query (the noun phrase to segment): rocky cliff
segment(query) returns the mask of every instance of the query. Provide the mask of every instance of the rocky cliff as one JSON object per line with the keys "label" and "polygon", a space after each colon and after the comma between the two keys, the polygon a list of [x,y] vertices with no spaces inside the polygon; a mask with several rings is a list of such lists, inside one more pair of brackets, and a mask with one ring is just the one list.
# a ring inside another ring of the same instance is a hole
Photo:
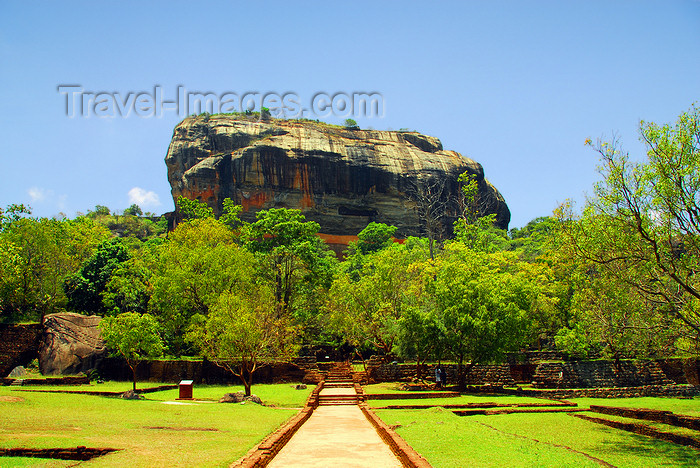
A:
{"label": "rocky cliff", "polygon": [[165,160],[174,200],[181,196],[206,202],[219,214],[224,198],[230,198],[244,207],[243,219],[252,220],[256,211],[277,207],[300,208],[307,218],[320,224],[322,233],[333,235],[355,235],[371,221],[397,226],[397,236],[424,235],[426,226],[423,208],[427,199],[433,206],[439,206],[444,214],[440,219],[448,236],[458,212],[459,175],[465,171],[475,175],[479,188],[478,198],[482,214],[495,213],[497,227],[508,228],[510,212],[501,194],[485,178],[480,164],[453,151],[445,151],[437,138],[413,132],[354,130],[312,121],[280,120],[259,121],[248,116],[216,115],[185,118],[176,128]]}

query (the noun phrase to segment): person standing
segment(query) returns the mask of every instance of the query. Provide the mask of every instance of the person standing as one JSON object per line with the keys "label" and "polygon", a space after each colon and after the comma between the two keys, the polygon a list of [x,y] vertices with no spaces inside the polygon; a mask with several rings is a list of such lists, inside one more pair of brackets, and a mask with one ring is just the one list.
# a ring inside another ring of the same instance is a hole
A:
{"label": "person standing", "polygon": [[437,388],[442,388],[442,370],[439,365],[435,370],[435,379]]}

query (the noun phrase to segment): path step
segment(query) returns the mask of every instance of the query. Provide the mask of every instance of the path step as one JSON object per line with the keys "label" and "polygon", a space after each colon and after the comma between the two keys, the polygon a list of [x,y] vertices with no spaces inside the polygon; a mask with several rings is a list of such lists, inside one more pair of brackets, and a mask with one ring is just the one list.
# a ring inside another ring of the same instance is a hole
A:
{"label": "path step", "polygon": [[24,379],[16,379],[9,385],[12,386],[23,386],[24,382]]}

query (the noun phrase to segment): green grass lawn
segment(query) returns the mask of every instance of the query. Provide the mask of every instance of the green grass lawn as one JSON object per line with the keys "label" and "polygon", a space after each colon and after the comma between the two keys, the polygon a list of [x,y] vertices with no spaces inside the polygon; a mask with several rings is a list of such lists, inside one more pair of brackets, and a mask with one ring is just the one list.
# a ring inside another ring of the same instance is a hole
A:
{"label": "green grass lawn", "polygon": [[[81,463],[85,467],[109,467],[118,466],[141,467],[166,466],[228,466],[296,413],[296,408],[302,406],[312,389],[296,390],[288,384],[254,385],[252,390],[266,403],[278,407],[267,407],[254,404],[220,404],[213,401],[175,402],[177,390],[145,394],[146,400],[130,401],[117,398],[74,394],[29,392],[0,386],[0,446],[7,448],[18,447],[46,448],[86,446],[119,448],[119,452]],[[0,458],[0,466],[68,466],[77,463],[38,459]],[[243,387],[205,386],[194,386],[194,398],[219,399],[224,393],[239,391]],[[95,388],[130,388],[129,382],[97,384]],[[7,401],[14,399],[6,397],[19,397],[22,401]]]}
{"label": "green grass lawn", "polygon": [[700,417],[700,396],[691,399],[671,398],[654,398],[650,397],[630,398],[610,399],[580,398],[569,400],[576,403],[580,406],[586,408],[591,405],[642,408],[669,411],[679,414],[690,416]]}
{"label": "green grass lawn", "polygon": [[389,425],[400,424],[396,431],[436,468],[447,467],[572,467],[599,467],[597,459],[619,467],[700,466],[700,454],[697,450],[603,426],[575,418],[563,413],[523,414],[460,417],[441,407],[424,410],[377,410],[378,415]]}

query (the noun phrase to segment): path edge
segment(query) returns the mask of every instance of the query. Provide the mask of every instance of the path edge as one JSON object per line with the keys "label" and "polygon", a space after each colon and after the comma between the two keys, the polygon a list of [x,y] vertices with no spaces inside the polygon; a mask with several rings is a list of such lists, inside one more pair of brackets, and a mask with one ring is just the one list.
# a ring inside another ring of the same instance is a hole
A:
{"label": "path edge", "polygon": [[382,439],[390,448],[400,461],[404,467],[411,468],[432,468],[428,461],[419,454],[388,425],[377,416],[368,405],[364,401],[359,403],[359,407],[365,416],[375,428]]}
{"label": "path edge", "polygon": [[301,426],[309,419],[313,412],[318,407],[319,393],[323,389],[325,381],[321,380],[316,386],[309,396],[303,409],[252,449],[242,457],[230,465],[229,468],[261,468],[266,466],[271,462],[274,457],[286,444]]}

